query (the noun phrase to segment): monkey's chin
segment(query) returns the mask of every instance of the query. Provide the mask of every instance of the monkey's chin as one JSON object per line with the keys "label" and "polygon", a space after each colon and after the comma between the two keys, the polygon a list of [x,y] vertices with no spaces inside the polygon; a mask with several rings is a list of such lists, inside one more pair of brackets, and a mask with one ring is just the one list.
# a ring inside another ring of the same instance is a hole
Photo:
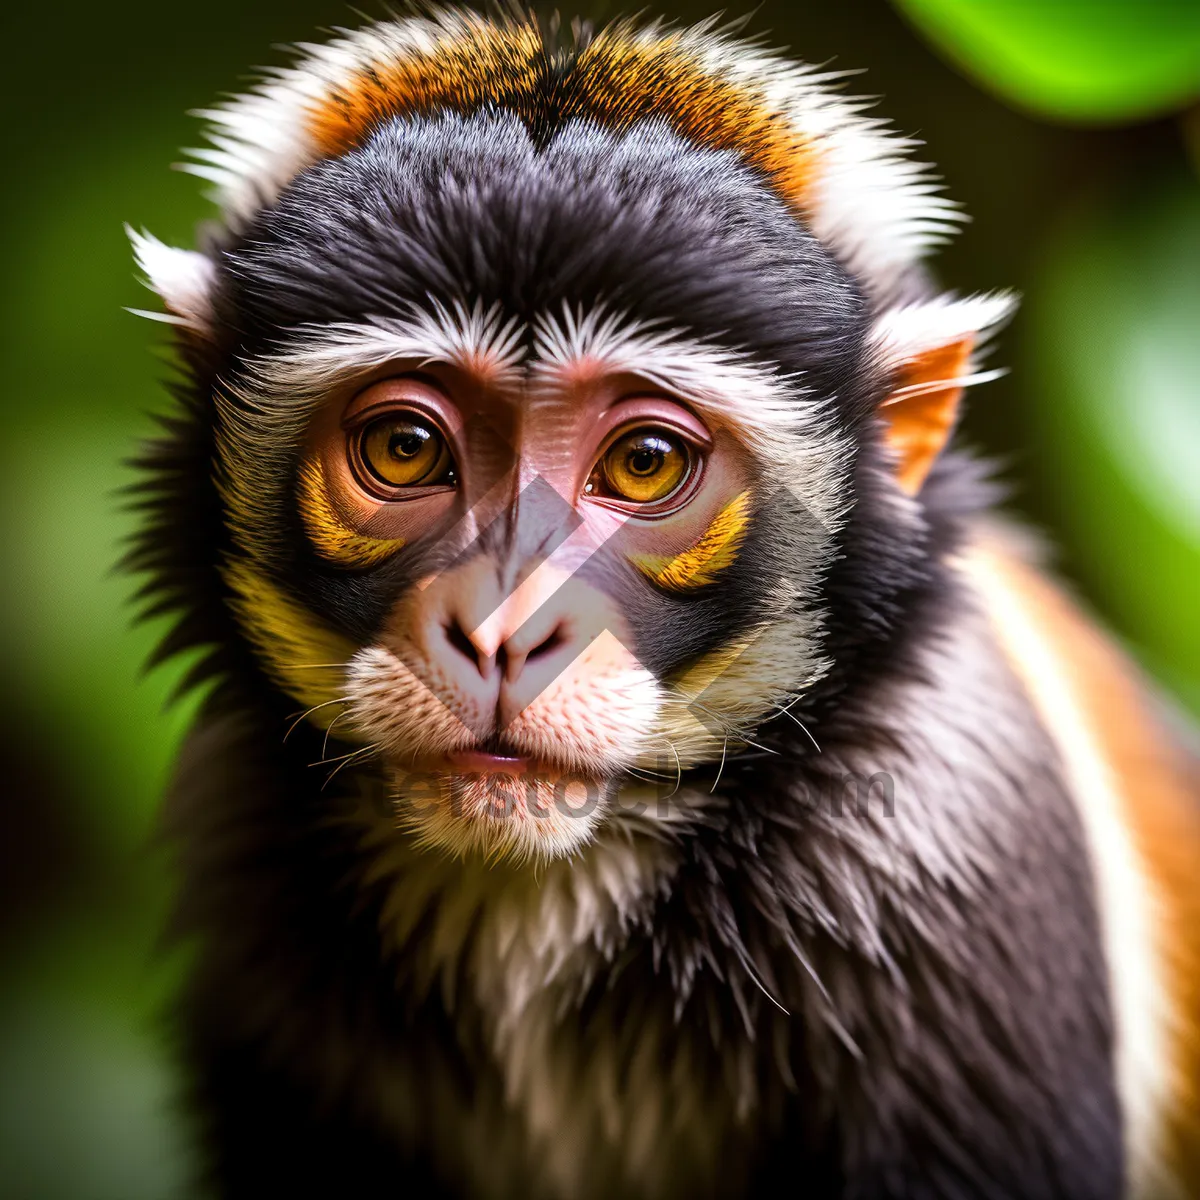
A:
{"label": "monkey's chin", "polygon": [[544,861],[569,856],[591,841],[608,808],[606,781],[566,774],[541,766],[517,772],[511,769],[488,771],[441,770],[398,775],[395,800],[400,823],[423,847],[436,848],[457,856],[481,856],[489,860]]}

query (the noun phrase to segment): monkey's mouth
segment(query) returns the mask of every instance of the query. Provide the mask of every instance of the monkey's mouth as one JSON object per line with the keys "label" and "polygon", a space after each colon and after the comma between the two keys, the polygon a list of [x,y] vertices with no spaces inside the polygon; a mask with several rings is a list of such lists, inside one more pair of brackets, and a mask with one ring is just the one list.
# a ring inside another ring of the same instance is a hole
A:
{"label": "monkey's mouth", "polygon": [[570,746],[564,746],[551,739],[511,739],[501,732],[477,738],[466,744],[447,749],[421,763],[425,769],[441,775],[487,777],[493,776],[539,778],[553,782],[563,777],[574,778],[608,777],[613,772],[607,764],[591,762],[589,756]]}
{"label": "monkey's mouth", "polygon": [[492,775],[513,776],[536,775],[556,776],[563,773],[564,765],[555,762],[553,756],[517,746],[500,734],[494,734],[469,745],[446,751],[428,764],[429,768],[441,774],[487,777]]}
{"label": "monkey's mouth", "polygon": [[437,846],[456,855],[477,852],[491,858],[548,859],[571,853],[588,840],[609,807],[606,780],[527,753],[499,737],[490,737],[467,748],[449,751],[417,772],[396,771],[396,810],[401,823],[426,846]]}
{"label": "monkey's mouth", "polygon": [[469,704],[462,696],[438,694],[409,664],[385,647],[368,647],[356,656],[349,675],[355,723],[363,737],[375,743],[386,767],[394,818],[423,844],[458,854],[508,855],[546,859],[571,853],[589,840],[610,814],[627,772],[643,748],[659,709],[661,689],[649,671],[629,665],[607,635],[597,638],[570,672],[565,672],[504,725],[492,707]]}
{"label": "monkey's mouth", "polygon": [[523,775],[534,771],[545,770],[544,765],[524,755],[502,753],[480,748],[455,752],[446,757],[446,764],[453,774],[481,775]]}
{"label": "monkey's mouth", "polygon": [[520,775],[535,771],[542,773],[553,768],[515,746],[500,734],[495,734],[480,741],[477,745],[452,751],[445,756],[446,765],[452,773],[487,775],[492,774]]}

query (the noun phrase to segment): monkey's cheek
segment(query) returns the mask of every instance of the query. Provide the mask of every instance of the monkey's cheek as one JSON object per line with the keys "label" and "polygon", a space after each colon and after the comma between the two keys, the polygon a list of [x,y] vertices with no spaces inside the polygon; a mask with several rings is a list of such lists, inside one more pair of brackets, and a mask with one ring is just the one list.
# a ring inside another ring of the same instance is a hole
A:
{"label": "monkey's cheek", "polygon": [[361,650],[352,660],[347,671],[348,722],[362,738],[393,760],[410,762],[437,759],[455,751],[469,748],[489,732],[490,719],[427,667],[418,674],[405,658],[419,659],[414,653],[399,656],[379,645]]}
{"label": "monkey's cheek", "polygon": [[544,861],[569,855],[592,839],[608,808],[605,782],[549,772],[499,772],[487,774],[449,773],[423,776],[418,780],[398,777],[396,805],[399,821],[422,845],[458,856],[480,855],[495,860]]}

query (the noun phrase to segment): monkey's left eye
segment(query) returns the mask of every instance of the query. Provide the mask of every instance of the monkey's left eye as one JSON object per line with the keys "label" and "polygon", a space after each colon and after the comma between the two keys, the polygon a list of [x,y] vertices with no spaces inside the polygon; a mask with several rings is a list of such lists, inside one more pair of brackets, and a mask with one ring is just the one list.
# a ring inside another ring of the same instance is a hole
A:
{"label": "monkey's left eye", "polygon": [[359,468],[360,481],[373,491],[452,484],[454,479],[453,459],[445,438],[432,423],[415,413],[392,413],[366,422],[353,436],[353,458]]}
{"label": "monkey's left eye", "polygon": [[687,442],[672,432],[659,428],[633,430],[617,439],[604,454],[593,471],[585,488],[587,494],[642,504],[666,501],[681,489],[693,473],[694,456]]}

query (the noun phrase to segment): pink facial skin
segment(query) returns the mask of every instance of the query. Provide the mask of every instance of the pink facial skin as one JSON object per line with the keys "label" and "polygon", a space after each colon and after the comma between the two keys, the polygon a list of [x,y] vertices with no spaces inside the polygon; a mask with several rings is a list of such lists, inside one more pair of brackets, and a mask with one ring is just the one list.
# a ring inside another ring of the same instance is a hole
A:
{"label": "pink facial skin", "polygon": [[[722,506],[747,483],[746,455],[728,432],[709,429],[689,408],[626,375],[576,383],[568,392],[514,396],[491,389],[452,367],[428,367],[419,373],[387,375],[332,401],[315,422],[310,452],[322,462],[339,517],[354,531],[374,538],[407,540],[436,530],[465,544],[533,479],[544,479],[596,529],[595,545],[613,532],[614,521],[625,525],[631,549],[664,556],[681,552],[699,538]],[[352,467],[351,436],[370,417],[390,412],[413,412],[435,423],[449,442],[459,478],[456,487],[411,488],[385,497],[366,489]],[[698,466],[684,502],[650,506],[584,494],[588,479],[606,448],[626,430],[649,426],[661,428],[686,440]]]}

